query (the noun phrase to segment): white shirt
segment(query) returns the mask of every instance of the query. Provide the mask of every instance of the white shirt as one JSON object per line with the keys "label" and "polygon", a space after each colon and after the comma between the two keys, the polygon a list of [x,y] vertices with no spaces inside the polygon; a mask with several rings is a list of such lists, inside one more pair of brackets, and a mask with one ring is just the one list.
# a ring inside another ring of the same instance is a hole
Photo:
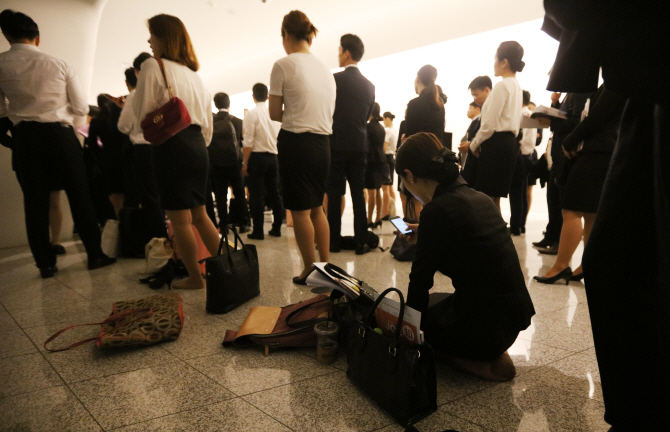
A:
{"label": "white shirt", "polygon": [[8,117],[15,126],[22,121],[33,121],[45,123],[56,122],[73,125],[74,117],[88,114],[89,107],[74,69],[64,61],[43,53],[35,46],[22,43],[14,43],[9,50],[0,54],[0,117]]}
{"label": "white shirt", "polygon": [[144,139],[143,132],[140,126],[140,122],[138,122],[133,110],[132,106],[135,93],[135,89],[134,88],[126,98],[126,101],[119,118],[117,126],[119,131],[129,136],[130,139],[133,144],[142,145],[151,144]]}
{"label": "white shirt", "polygon": [[[185,66],[169,60],[162,59],[167,77],[172,89],[172,94],[182,100],[186,107],[191,118],[192,124],[200,126],[207,146],[211,142],[213,127],[213,118],[211,106],[211,97],[198,74]],[[135,117],[135,121],[139,125],[146,116],[167,102],[169,98],[167,88],[158,63],[155,58],[149,58],[143,63],[139,75],[132,106]]]}
{"label": "white shirt", "polygon": [[299,133],[309,132],[317,134],[328,135],[332,134],[332,125],[336,94],[336,84],[332,74],[326,65],[312,54],[302,53],[293,53],[275,62],[272,70],[269,94],[283,97],[284,110],[282,120],[282,128],[290,132]]}
{"label": "white shirt", "polygon": [[386,154],[394,155],[395,154],[398,137],[398,131],[393,127],[385,128],[385,142],[387,142]]}
{"label": "white shirt", "polygon": [[243,146],[246,148],[251,148],[253,152],[265,152],[277,154],[277,136],[281,127],[279,123],[271,120],[268,108],[265,102],[257,102],[255,108],[246,113],[243,122]]}
{"label": "white shirt", "polygon": [[470,150],[474,152],[479,148],[481,144],[492,136],[494,132],[500,132],[511,131],[515,136],[519,133],[521,117],[522,97],[522,91],[518,82],[515,77],[508,77],[497,83],[486,100],[481,111],[481,126],[475,137],[470,144]]}
{"label": "white shirt", "polygon": [[[537,136],[537,128],[523,128],[522,131],[522,138],[520,143],[521,147],[521,151],[523,155],[530,155],[534,152]],[[522,107],[521,112],[523,116],[528,116],[532,113],[528,107]]]}

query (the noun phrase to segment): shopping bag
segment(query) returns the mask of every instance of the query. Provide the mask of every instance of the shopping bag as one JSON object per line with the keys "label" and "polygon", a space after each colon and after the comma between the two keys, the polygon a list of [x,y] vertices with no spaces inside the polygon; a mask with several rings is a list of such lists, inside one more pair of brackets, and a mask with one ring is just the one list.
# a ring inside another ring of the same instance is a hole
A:
{"label": "shopping bag", "polygon": [[159,272],[168,262],[175,255],[170,241],[165,238],[154,238],[145,245],[145,273],[152,274]]}

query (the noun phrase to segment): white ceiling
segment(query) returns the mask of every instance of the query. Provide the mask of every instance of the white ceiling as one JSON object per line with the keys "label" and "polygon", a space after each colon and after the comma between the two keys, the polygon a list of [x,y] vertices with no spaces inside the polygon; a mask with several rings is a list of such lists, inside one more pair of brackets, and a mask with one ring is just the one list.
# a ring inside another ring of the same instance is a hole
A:
{"label": "white ceiling", "polygon": [[94,102],[96,94],[103,92],[118,94],[124,93],[123,71],[140,51],[149,51],[146,20],[159,12],[177,16],[184,22],[190,34],[201,65],[200,74],[212,93],[222,91],[234,94],[249,90],[255,82],[268,82],[272,63],[284,55],[280,37],[280,27],[283,16],[292,9],[299,9],[306,13],[320,31],[311,50],[332,68],[337,68],[337,51],[340,35],[353,32],[362,38],[366,47],[365,60],[540,18],[543,14],[542,2],[538,0],[469,0],[268,0],[266,4],[259,0],[108,0],[103,10],[99,29],[92,81],[89,97]]}

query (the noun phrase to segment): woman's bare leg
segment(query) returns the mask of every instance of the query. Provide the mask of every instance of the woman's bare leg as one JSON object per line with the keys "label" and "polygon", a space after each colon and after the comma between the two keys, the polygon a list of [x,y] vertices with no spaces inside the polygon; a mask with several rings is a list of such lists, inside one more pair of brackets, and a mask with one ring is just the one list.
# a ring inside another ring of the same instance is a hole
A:
{"label": "woman's bare leg", "polygon": [[376,201],[376,196],[377,190],[373,189],[366,189],[366,190],[368,194],[368,209],[367,213],[368,225],[372,223],[374,210],[375,209]]}
{"label": "woman's bare leg", "polygon": [[382,217],[385,217],[389,215],[390,209],[389,211],[390,197],[390,191],[392,187],[388,185],[383,185],[382,188],[382,193],[383,197],[382,201],[381,210]]}
{"label": "woman's bare leg", "polygon": [[120,213],[120,211],[123,207],[124,201],[124,194],[118,193],[113,193],[109,195],[109,199],[111,203],[112,204],[116,215],[118,220],[118,218]]}
{"label": "woman's bare leg", "polygon": [[527,215],[528,217],[532,203],[532,195],[533,185],[529,185],[527,191],[528,208]]}
{"label": "woman's bare leg", "polygon": [[582,238],[584,231],[582,225],[582,221],[583,213],[562,209],[563,218],[563,222],[559,245],[558,254],[554,266],[543,276],[548,277],[553,277],[565,269],[570,266],[570,261]]}
{"label": "woman's bare leg", "polygon": [[[584,246],[586,247],[589,238],[596,218],[596,213],[583,213],[584,223],[584,233],[583,238]],[[580,263],[580,266],[573,271],[573,274],[578,275],[584,272]]]}
{"label": "woman's bare leg", "polygon": [[204,282],[201,275],[197,260],[197,242],[192,227],[192,216],[191,209],[183,210],[166,210],[165,212],[172,225],[175,243],[182,261],[187,269],[189,277],[173,283],[176,289],[197,289],[204,288]]}
{"label": "woman's bare leg", "polygon": [[195,208],[191,209],[192,224],[195,226],[202,239],[204,244],[212,256],[218,255],[218,250],[220,242],[220,238],[217,230],[212,221],[207,215],[205,206],[200,206]]}
{"label": "woman's bare leg", "polygon": [[382,205],[383,201],[382,196],[382,192],[381,188],[375,191],[375,195],[376,201],[375,200],[377,213],[376,217],[375,222],[379,222],[381,220],[382,212]]}
{"label": "woman's bare leg", "polygon": [[314,245],[315,238],[319,249],[320,260],[328,262],[329,258],[329,243],[330,235],[328,222],[320,207],[309,210],[292,211],[295,237],[303,260],[303,270],[299,277],[304,279],[312,270],[312,265],[315,261],[316,257]]}
{"label": "woman's bare leg", "polygon": [[57,245],[60,243],[60,239],[62,224],[63,216],[61,204],[61,191],[51,191],[50,196],[49,219],[51,235],[51,245]]}

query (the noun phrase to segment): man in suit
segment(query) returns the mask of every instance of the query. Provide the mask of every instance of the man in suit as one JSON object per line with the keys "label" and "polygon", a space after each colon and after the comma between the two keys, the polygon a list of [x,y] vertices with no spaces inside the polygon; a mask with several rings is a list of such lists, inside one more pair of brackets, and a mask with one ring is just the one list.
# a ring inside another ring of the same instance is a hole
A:
{"label": "man in suit", "polygon": [[341,37],[338,58],[340,67],[344,67],[343,71],[334,74],[337,88],[336,93],[336,103],[333,119],[333,133],[331,137],[331,169],[327,187],[328,201],[328,220],[330,227],[330,252],[340,252],[342,196],[346,193],[346,182],[349,182],[354,214],[354,226],[355,240],[358,245],[356,254],[364,254],[371,250],[366,244],[367,238],[367,219],[364,194],[366,155],[368,150],[366,125],[371,114],[375,100],[375,86],[363,76],[357,66],[364,53],[364,45],[359,37],[351,34],[347,34]]}
{"label": "man in suit", "polygon": [[474,185],[476,178],[477,158],[474,157],[469,149],[469,142],[476,136],[481,124],[481,109],[492,89],[492,81],[489,76],[478,76],[470,83],[468,88],[473,98],[473,103],[480,107],[478,116],[473,119],[467,131],[467,141],[464,141],[459,147],[459,153],[464,156],[464,160],[461,172],[462,177],[471,185]]}
{"label": "man in suit", "polygon": [[[242,121],[228,112],[230,104],[229,96],[224,93],[217,93],[214,97],[214,102],[219,111],[213,116],[214,128],[212,140],[208,148],[210,160],[210,177],[214,193],[216,197],[219,220],[219,226],[222,230],[229,224],[234,222],[240,224],[239,233],[249,232],[249,218],[242,174],[242,163],[241,159],[242,149],[240,143],[241,139]],[[228,187],[232,187],[235,198],[235,206],[231,200],[230,219],[228,216]]]}

